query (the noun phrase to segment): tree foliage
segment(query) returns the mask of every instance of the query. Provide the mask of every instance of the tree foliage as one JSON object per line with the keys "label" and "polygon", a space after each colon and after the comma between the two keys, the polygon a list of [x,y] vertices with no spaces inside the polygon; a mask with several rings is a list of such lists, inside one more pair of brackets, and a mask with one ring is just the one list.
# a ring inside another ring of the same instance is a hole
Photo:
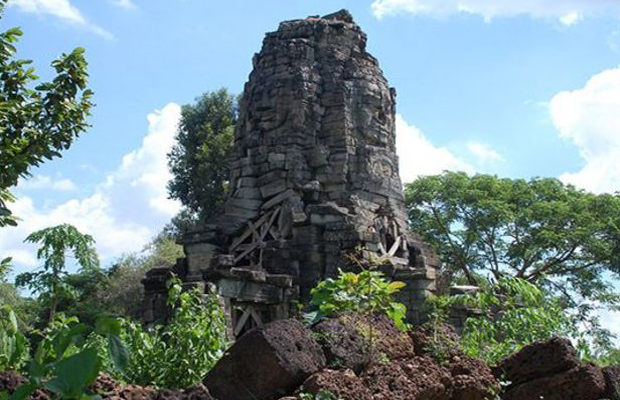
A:
{"label": "tree foliage", "polygon": [[64,224],[53,227],[49,227],[32,233],[25,240],[26,242],[37,243],[41,245],[37,252],[37,258],[44,261],[41,271],[22,273],[16,277],[16,285],[29,287],[33,292],[38,293],[49,300],[50,308],[49,322],[53,321],[59,296],[63,294],[71,296],[74,292],[72,286],[67,283],[66,259],[70,252],[82,270],[98,270],[99,264],[98,256],[94,246],[94,239],[89,235],[80,233],[73,225]]}
{"label": "tree foliage", "polygon": [[549,298],[540,288],[522,279],[514,278],[502,278],[492,286],[475,294],[456,297],[457,301],[482,311],[482,316],[467,318],[461,337],[461,343],[464,351],[472,356],[481,358],[491,364],[495,364],[504,358],[518,351],[526,345],[539,341],[546,340],[554,336],[578,336],[576,324],[565,312],[560,302]]}
{"label": "tree foliage", "polygon": [[183,256],[182,247],[174,242],[173,238],[164,234],[158,234],[142,252],[125,255],[115,262],[114,266],[107,271],[105,278],[84,300],[88,303],[98,304],[107,312],[130,318],[139,318],[143,300],[144,288],[141,282],[147,271],[155,267],[175,265],[176,259]]}
{"label": "tree foliage", "polygon": [[232,147],[235,125],[237,117],[237,101],[225,88],[218,91],[207,93],[198,98],[196,103],[184,105],[181,112],[181,119],[176,137],[177,143],[168,155],[169,166],[173,176],[168,185],[170,197],[179,200],[189,210],[189,214],[194,214],[201,218],[209,217],[222,204],[226,197],[228,190],[229,169],[228,164],[228,156]]}
{"label": "tree foliage", "polygon": [[[62,55],[51,63],[57,75],[49,82],[36,82],[38,78],[33,68],[29,67],[31,60],[15,59],[16,49],[15,44],[23,33],[19,28],[12,28],[0,34],[0,226],[15,225],[16,221],[8,208],[8,203],[14,200],[7,189],[15,185],[20,177],[28,176],[30,168],[43,162],[60,156],[60,151],[68,149],[76,137],[88,127],[87,118],[90,114],[92,92],[87,87],[87,66],[83,48],[77,48],[70,53]],[[0,0],[0,19],[7,1]]]}
{"label": "tree foliage", "polygon": [[528,181],[521,179],[502,179],[488,175],[469,176],[459,172],[446,172],[440,175],[421,178],[406,186],[406,199],[411,227],[422,235],[439,254],[448,273],[463,277],[470,284],[477,284],[479,277],[500,279],[504,277],[520,278],[563,295],[573,305],[577,305],[577,299],[588,299],[610,304],[616,303],[618,299],[610,283],[605,280],[606,273],[616,274],[620,273],[620,197],[608,194],[597,195],[580,190],[550,178],[535,178]]}

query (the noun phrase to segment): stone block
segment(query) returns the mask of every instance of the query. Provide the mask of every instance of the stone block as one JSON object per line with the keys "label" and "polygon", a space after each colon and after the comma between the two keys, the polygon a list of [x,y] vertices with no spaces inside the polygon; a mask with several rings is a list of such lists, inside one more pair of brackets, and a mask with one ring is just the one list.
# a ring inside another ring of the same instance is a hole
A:
{"label": "stone block", "polygon": [[568,339],[553,338],[547,341],[539,342],[526,346],[513,355],[501,361],[494,370],[494,374],[499,377],[502,376],[515,384],[528,381],[540,377],[550,375],[577,367],[579,360],[575,349]]}
{"label": "stone block", "polygon": [[268,198],[284,191],[287,189],[287,182],[283,179],[279,179],[260,187],[260,191],[263,197],[264,198]]}
{"label": "stone block", "polygon": [[312,337],[311,332],[298,321],[293,319],[274,322],[250,331],[244,335],[229,349],[204,378],[203,382],[213,397],[222,400],[263,399],[277,399],[290,393],[300,385],[312,374],[322,369],[325,365],[325,358],[319,346]]}

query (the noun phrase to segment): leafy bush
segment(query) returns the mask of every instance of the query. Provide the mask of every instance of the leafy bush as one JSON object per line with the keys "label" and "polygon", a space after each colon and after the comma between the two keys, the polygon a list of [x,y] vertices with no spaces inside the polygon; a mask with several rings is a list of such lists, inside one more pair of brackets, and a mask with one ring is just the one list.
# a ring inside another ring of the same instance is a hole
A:
{"label": "leafy bush", "polygon": [[[19,387],[11,397],[11,400],[21,400],[26,399],[39,388],[44,388],[56,394],[59,398],[68,399],[77,399],[88,398],[85,394],[87,388],[96,378],[101,368],[100,352],[97,348],[86,343],[84,339],[91,328],[84,324],[79,322],[76,317],[65,317],[62,313],[57,315],[43,333],[43,338],[39,343],[33,357],[29,360],[26,372],[28,380],[25,384]],[[112,332],[101,332],[112,337]]]}
{"label": "leafy bush", "polygon": [[7,305],[0,306],[0,371],[17,370],[24,364],[27,359],[29,349],[28,342],[24,335],[19,331],[17,319],[13,310]]}
{"label": "leafy bush", "polygon": [[546,297],[543,291],[536,286],[524,280],[517,278],[502,278],[495,284],[472,295],[460,295],[446,301],[433,300],[446,310],[450,305],[459,303],[478,309],[482,312],[481,316],[467,318],[461,337],[461,346],[464,352],[472,356],[481,358],[491,365],[496,363],[505,357],[519,350],[524,346],[533,342],[547,339],[556,335],[569,336],[577,334],[575,326],[558,301],[552,298]]}
{"label": "leafy bush", "polygon": [[311,290],[311,304],[319,308],[315,319],[334,316],[340,313],[351,311],[370,313],[380,312],[386,315],[394,321],[395,325],[401,329],[405,329],[406,325],[404,321],[406,314],[406,306],[393,300],[393,295],[406,285],[401,281],[387,281],[380,271],[364,270],[358,273],[340,271],[338,278],[329,278],[321,282]]}
{"label": "leafy bush", "polygon": [[188,291],[183,291],[179,279],[174,279],[169,284],[168,303],[173,309],[173,315],[166,325],[157,325],[147,330],[137,323],[124,320],[121,335],[129,353],[127,365],[122,371],[115,367],[108,372],[129,382],[141,385],[152,385],[170,388],[183,388],[199,382],[220,357],[226,347],[224,316],[215,295],[209,295],[205,298],[196,287]]}

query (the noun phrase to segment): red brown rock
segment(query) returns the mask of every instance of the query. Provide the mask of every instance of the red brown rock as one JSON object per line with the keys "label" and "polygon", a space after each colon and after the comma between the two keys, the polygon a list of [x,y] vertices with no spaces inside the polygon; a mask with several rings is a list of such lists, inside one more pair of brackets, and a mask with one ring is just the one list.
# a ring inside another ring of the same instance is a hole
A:
{"label": "red brown rock", "polygon": [[314,395],[322,391],[327,391],[344,400],[373,400],[371,393],[360,378],[356,376],[352,370],[344,370],[338,371],[325,369],[312,375],[304,382],[301,391]]}
{"label": "red brown rock", "polygon": [[327,365],[333,369],[351,369],[358,374],[373,358],[381,358],[394,359],[410,357],[414,355],[413,345],[407,334],[397,329],[389,318],[382,315],[367,315],[355,313],[349,313],[321,322],[313,328],[314,336],[326,355]]}
{"label": "red brown rock", "polygon": [[493,371],[495,376],[499,378],[502,377],[515,385],[523,382],[527,382],[533,379],[551,375],[572,369],[580,365],[576,351],[568,339],[558,338],[553,338],[543,342],[537,342],[525,347],[513,355],[501,361]]}
{"label": "red brown rock", "polygon": [[[414,347],[416,355],[423,356],[440,357],[446,359],[453,356],[463,354],[458,346],[460,339],[454,328],[450,325],[446,324],[435,324],[425,323],[412,330],[409,334]],[[435,360],[441,362],[444,360]]]}
{"label": "red brown rock", "polygon": [[612,400],[620,400],[620,366],[610,366],[603,368],[602,372],[605,378],[606,388],[605,392],[605,396]]}
{"label": "red brown rock", "polygon": [[213,396],[219,400],[258,399],[264,400],[275,399],[290,393],[303,383],[305,379],[325,366],[325,358],[321,349],[312,337],[311,332],[298,321],[290,319],[274,322],[250,331],[244,335],[231,347],[206,376],[203,382]]}
{"label": "red brown rock", "polygon": [[444,400],[450,398],[451,377],[449,372],[435,363],[430,357],[422,357],[416,356],[411,358],[398,360],[388,363],[376,363],[362,373],[361,377],[364,382],[371,392],[374,400]]}
{"label": "red brown rock", "polygon": [[585,364],[571,369],[567,371],[558,373],[553,375],[545,376],[509,387],[502,396],[502,400],[530,400],[534,399],[557,400],[596,400],[604,396],[606,387],[605,380],[601,369],[591,364]]}
{"label": "red brown rock", "polygon": [[493,398],[493,394],[499,392],[499,384],[493,375],[491,369],[481,360],[472,358],[464,355],[452,357],[447,365],[452,376],[451,383],[452,400],[480,400]]}

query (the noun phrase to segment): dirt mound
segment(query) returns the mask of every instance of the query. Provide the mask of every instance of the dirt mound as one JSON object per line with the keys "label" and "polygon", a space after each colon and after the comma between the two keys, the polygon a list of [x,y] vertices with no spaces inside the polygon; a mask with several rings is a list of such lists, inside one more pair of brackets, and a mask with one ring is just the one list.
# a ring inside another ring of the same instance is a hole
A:
{"label": "dirt mound", "polygon": [[331,393],[344,400],[373,400],[370,390],[366,387],[361,379],[351,370],[342,370],[338,371],[326,369],[310,376],[301,387],[301,391],[310,394],[315,395],[322,391],[326,391]]}
{"label": "dirt mound", "polygon": [[499,385],[492,373],[491,369],[481,360],[463,355],[455,355],[450,359],[446,365],[451,375],[451,387],[452,399],[457,400],[480,400],[492,398],[492,394],[499,392]]}
{"label": "dirt mound", "polygon": [[448,371],[435,363],[432,358],[425,356],[415,356],[408,359],[397,360],[390,363],[376,363],[362,373],[361,377],[366,386],[371,390],[373,400],[436,400],[449,399],[451,377]]}
{"label": "dirt mound", "polygon": [[[181,390],[176,390],[162,389],[159,391],[151,387],[144,387],[136,385],[123,385],[107,374],[101,372],[94,383],[88,387],[87,392],[94,395],[98,396],[102,399],[125,400],[215,400],[209,393],[207,389],[204,385],[197,385]],[[19,374],[12,372],[0,372],[0,393],[6,391],[10,395],[20,386],[26,382],[25,378]],[[50,400],[55,397],[49,392],[42,390],[38,390],[29,398],[32,400]]]}
{"label": "dirt mound", "polygon": [[410,337],[415,349],[416,354],[420,356],[430,356],[439,362],[443,362],[451,357],[460,355],[462,353],[458,346],[460,339],[454,328],[450,325],[446,324],[438,324],[434,325],[429,323],[425,323],[417,327],[409,333]]}
{"label": "dirt mound", "polygon": [[[15,372],[9,371],[0,372],[0,394],[5,391],[10,395],[13,394],[16,389],[26,382],[26,378],[19,374]],[[38,389],[29,397],[33,400],[50,400],[52,397],[51,393],[45,390]]]}

